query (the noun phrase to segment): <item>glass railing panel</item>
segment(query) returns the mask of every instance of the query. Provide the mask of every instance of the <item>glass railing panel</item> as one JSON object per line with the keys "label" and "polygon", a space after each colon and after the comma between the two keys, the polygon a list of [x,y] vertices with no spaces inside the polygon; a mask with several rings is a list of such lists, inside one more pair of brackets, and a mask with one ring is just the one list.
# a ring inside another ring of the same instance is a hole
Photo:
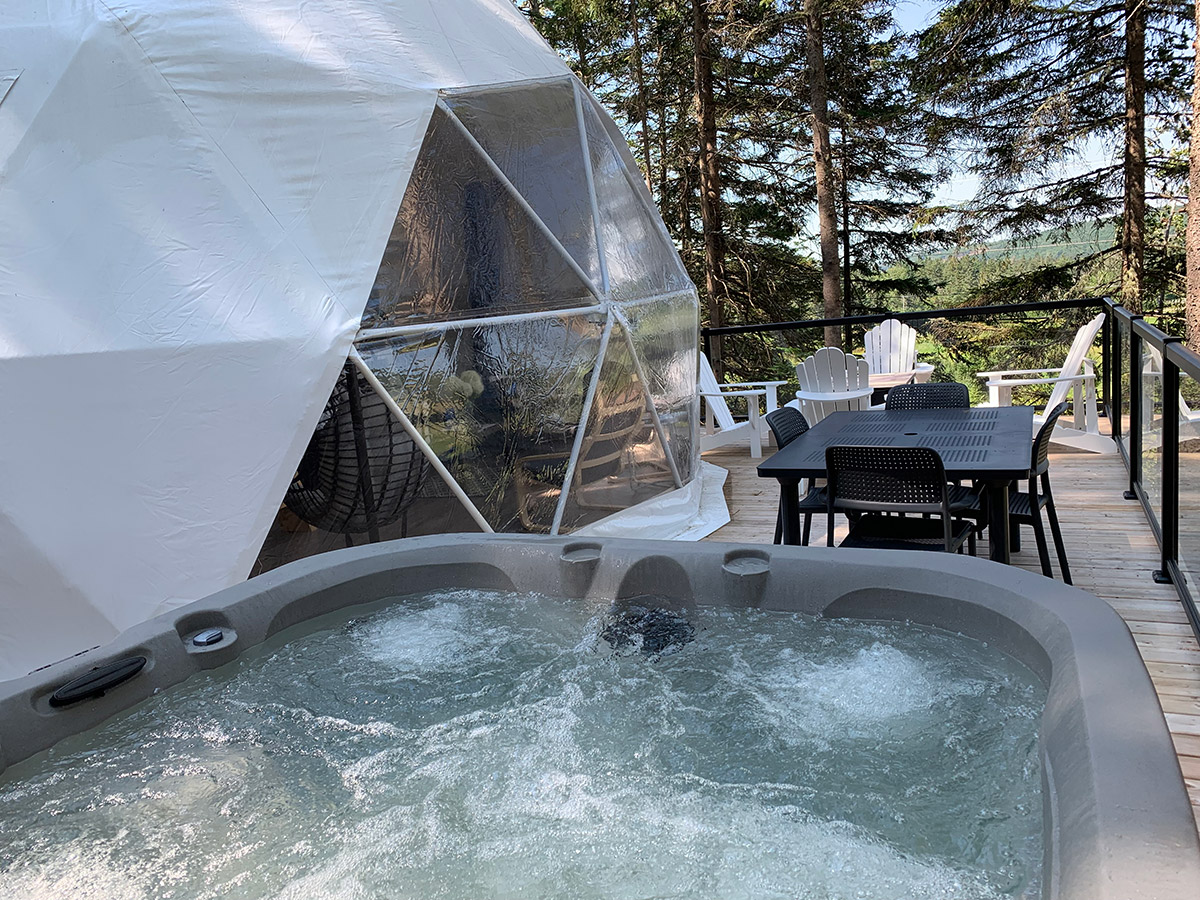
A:
{"label": "glass railing panel", "polygon": [[1131,403],[1130,374],[1131,368],[1130,359],[1132,332],[1129,319],[1116,318],[1119,335],[1119,345],[1120,351],[1117,363],[1118,369],[1117,375],[1120,381],[1120,405],[1117,413],[1120,418],[1120,441],[1128,459],[1130,448],[1130,425]]}
{"label": "glass railing panel", "polygon": [[1200,573],[1200,381],[1181,371],[1180,376],[1179,411],[1178,546],[1179,567],[1187,582],[1187,586],[1194,596]]}
{"label": "glass railing panel", "polygon": [[1143,339],[1140,357],[1140,376],[1136,388],[1140,393],[1140,414],[1138,424],[1141,436],[1141,482],[1146,498],[1149,514],[1160,523],[1162,508],[1163,372],[1162,351]]}

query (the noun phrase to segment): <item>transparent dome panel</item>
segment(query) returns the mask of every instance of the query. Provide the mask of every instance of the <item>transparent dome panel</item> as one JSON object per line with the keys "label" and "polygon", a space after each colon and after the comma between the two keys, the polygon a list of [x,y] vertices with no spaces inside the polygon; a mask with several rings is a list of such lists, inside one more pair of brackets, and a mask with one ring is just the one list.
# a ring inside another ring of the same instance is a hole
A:
{"label": "transparent dome panel", "polygon": [[693,289],[676,294],[620,305],[621,312],[629,324],[629,332],[648,387],[682,480],[687,484],[697,470],[698,456],[697,434],[698,424],[695,398],[697,367],[698,299]]}
{"label": "transparent dome panel", "polygon": [[600,286],[601,278],[593,215],[586,175],[584,148],[573,78],[551,82],[535,83],[512,89],[446,93],[444,101],[595,284]]}
{"label": "transparent dome panel", "polygon": [[652,420],[647,392],[637,373],[629,342],[621,325],[615,324],[606,353],[574,475],[569,484],[561,531],[569,532],[678,487]]}
{"label": "transparent dome panel", "polygon": [[583,111],[595,184],[601,231],[601,243],[608,270],[610,293],[616,299],[634,299],[689,289],[692,285],[668,236],[624,141],[620,138],[623,154],[613,141],[604,123],[605,114],[599,112],[589,97]]}
{"label": "transparent dome panel", "polygon": [[626,170],[634,176],[631,180],[634,189],[650,209],[657,209],[651,193],[641,172],[640,167],[631,150],[628,141],[608,112],[590,92],[580,86],[581,98],[585,107],[594,111],[597,119],[607,134],[612,145],[624,163]]}
{"label": "transparent dome panel", "polygon": [[[361,343],[360,353],[495,531],[547,531],[551,520],[539,503],[522,502],[516,474],[528,458],[550,453],[569,456],[582,413],[583,400],[597,356],[605,316],[600,314],[565,318],[541,318],[501,324],[448,329]],[[542,478],[553,485],[555,474],[552,465],[539,471]],[[554,489],[561,491],[563,468]]]}
{"label": "transparent dome panel", "polygon": [[565,255],[468,140],[462,126],[438,107],[434,113],[389,239],[363,316],[363,327],[381,327],[418,321],[585,306],[597,300]]}

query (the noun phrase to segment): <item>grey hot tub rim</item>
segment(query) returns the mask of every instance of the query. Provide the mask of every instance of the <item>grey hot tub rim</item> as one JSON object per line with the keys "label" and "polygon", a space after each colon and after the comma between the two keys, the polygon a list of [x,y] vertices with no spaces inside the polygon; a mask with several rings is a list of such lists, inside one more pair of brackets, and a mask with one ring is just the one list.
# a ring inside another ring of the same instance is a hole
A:
{"label": "grey hot tub rim", "polygon": [[[224,665],[248,648],[311,618],[377,599],[449,588],[512,589],[619,603],[652,595],[673,606],[728,605],[851,618],[905,620],[955,631],[994,645],[1028,665],[1048,686],[1041,724],[1046,850],[1042,896],[1056,900],[1191,899],[1200,883],[1200,844],[1175,750],[1153,687],[1127,626],[1106,603],[1082,591],[1014,568],[972,558],[894,551],[469,534],[413,538],[324,554],[293,563],[142,623],[104,646],[0,685],[0,765],[9,766],[46,749],[69,734],[81,732],[202,670]],[[97,667],[135,655],[147,658],[139,674],[98,698],[55,708],[50,702],[53,691]]]}

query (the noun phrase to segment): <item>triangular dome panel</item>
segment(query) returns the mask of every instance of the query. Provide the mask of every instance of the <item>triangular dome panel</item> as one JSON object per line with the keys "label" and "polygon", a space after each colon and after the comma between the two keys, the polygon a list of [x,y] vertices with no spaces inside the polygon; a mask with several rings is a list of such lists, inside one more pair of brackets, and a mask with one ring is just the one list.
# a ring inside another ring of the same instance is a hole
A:
{"label": "triangular dome panel", "polygon": [[365,327],[583,306],[598,300],[564,255],[469,141],[461,125],[439,107],[435,111],[393,228],[362,320]]}
{"label": "triangular dome panel", "polygon": [[446,98],[447,105],[519,191],[526,201],[596,285],[602,284],[592,204],[589,194],[574,79],[561,79],[505,89],[450,93]]}
{"label": "triangular dome panel", "polygon": [[625,331],[620,324],[615,324],[606,352],[589,417],[570,483],[560,531],[570,532],[675,488],[676,483],[651,418],[647,394],[637,372]]}
{"label": "triangular dome panel", "polygon": [[548,531],[566,467],[558,457],[569,457],[582,412],[583,400],[598,353],[604,314],[563,318],[546,318],[432,331],[360,344],[361,355],[496,531]]}
{"label": "triangular dome panel", "polygon": [[622,137],[619,149],[589,98],[583,109],[586,133],[589,147],[600,221],[601,245],[607,265],[611,296],[617,299],[638,299],[692,288],[691,283],[644,187],[634,187],[642,179]]}
{"label": "triangular dome panel", "polygon": [[695,391],[698,363],[698,347],[694,336],[698,330],[698,301],[693,290],[641,302],[623,304],[620,312],[629,324],[629,332],[639,362],[682,481],[686,484],[694,476],[697,464],[697,422],[695,412]]}

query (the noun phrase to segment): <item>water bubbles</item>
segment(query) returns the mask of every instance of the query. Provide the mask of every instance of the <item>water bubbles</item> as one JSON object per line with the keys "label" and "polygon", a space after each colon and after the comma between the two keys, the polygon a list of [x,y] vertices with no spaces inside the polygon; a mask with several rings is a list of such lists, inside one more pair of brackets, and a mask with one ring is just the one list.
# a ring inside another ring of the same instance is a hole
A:
{"label": "water bubbles", "polygon": [[1041,695],[1034,679],[1009,660],[966,639],[903,624],[867,624],[731,609],[689,610],[688,616],[625,621],[627,633],[605,632],[603,641],[640,652],[597,653],[605,623],[583,604],[493,592],[460,591],[405,601],[289,644],[250,653],[225,672],[203,676],[134,710],[120,722],[62,744],[48,759],[14,768],[0,794],[0,888],[7,896],[208,899],[232,894],[256,900],[515,897],[630,898],[920,898],[975,900],[1036,891],[1042,819],[1036,733]]}
{"label": "water bubbles", "polygon": [[464,604],[448,599],[442,603],[425,608],[401,611],[397,614],[365,623],[357,632],[360,650],[364,655],[401,673],[425,675],[463,661],[486,645],[485,636],[479,635]]}

